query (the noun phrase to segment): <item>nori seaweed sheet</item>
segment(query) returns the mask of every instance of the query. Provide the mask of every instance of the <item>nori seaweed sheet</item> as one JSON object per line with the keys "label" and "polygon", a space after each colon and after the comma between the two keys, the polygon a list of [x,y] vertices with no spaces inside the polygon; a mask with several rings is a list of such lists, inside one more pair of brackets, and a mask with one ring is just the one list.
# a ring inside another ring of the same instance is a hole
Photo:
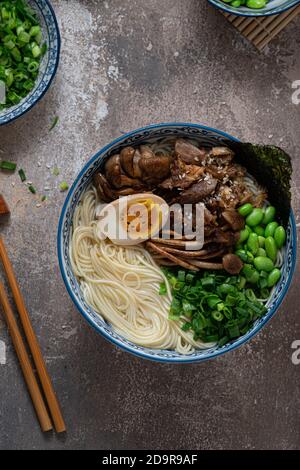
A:
{"label": "nori seaweed sheet", "polygon": [[259,145],[248,143],[236,142],[228,141],[227,144],[236,154],[235,160],[246,168],[250,174],[254,176],[258,183],[267,189],[270,203],[276,207],[278,217],[282,225],[286,227],[288,223],[291,207],[291,181],[292,169],[291,158],[285,151],[278,147],[265,145]]}

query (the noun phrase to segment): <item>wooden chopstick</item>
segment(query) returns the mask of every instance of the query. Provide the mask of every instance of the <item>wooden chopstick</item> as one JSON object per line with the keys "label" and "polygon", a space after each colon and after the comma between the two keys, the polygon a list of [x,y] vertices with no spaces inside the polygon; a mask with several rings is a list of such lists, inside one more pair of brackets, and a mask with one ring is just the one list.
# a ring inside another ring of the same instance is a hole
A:
{"label": "wooden chopstick", "polygon": [[2,282],[0,280],[0,302],[2,305],[5,319],[7,323],[12,339],[24,376],[33,403],[39,420],[42,431],[46,432],[52,430],[52,424],[42,396],[36,379],[32,368],[30,360],[19,329]]}
{"label": "wooden chopstick", "polygon": [[29,315],[27,311],[23,297],[21,293],[11,264],[2,238],[0,236],[0,258],[2,262],[20,317],[23,328],[38,374],[44,393],[55,428],[58,433],[66,431],[66,427],[62,415],[59,404],[57,399],[48,373],[46,367],[39,344],[31,323]]}

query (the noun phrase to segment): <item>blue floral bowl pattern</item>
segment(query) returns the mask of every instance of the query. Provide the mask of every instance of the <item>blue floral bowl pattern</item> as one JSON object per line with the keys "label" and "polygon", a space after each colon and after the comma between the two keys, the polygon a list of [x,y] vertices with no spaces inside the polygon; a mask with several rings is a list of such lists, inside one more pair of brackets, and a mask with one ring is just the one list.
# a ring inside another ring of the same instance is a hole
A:
{"label": "blue floral bowl pattern", "polygon": [[41,62],[39,74],[35,87],[19,104],[4,110],[0,112],[0,125],[6,124],[16,119],[31,109],[44,95],[48,89],[56,73],[59,61],[60,49],[60,34],[55,14],[49,0],[28,0],[28,3],[37,14],[40,20],[43,37],[43,42],[46,42],[48,49]]}
{"label": "blue floral bowl pattern", "polygon": [[197,362],[213,358],[223,354],[240,346],[254,336],[272,317],[278,309],[286,294],[292,278],[296,259],[296,230],[294,217],[291,211],[287,235],[286,253],[282,277],[273,295],[268,304],[268,311],[263,318],[259,319],[248,333],[229,344],[220,348],[216,347],[204,350],[195,351],[192,355],[181,355],[174,351],[145,348],[132,343],[116,333],[108,323],[85,302],[77,280],[72,271],[69,254],[70,237],[72,229],[72,222],[74,211],[85,191],[91,182],[94,174],[101,169],[106,159],[121,148],[130,145],[136,145],[154,138],[158,139],[167,136],[179,136],[199,139],[203,144],[214,145],[228,139],[238,141],[234,137],[217,130],[196,124],[174,123],[153,125],[133,131],[117,139],[99,151],[95,156],[91,158],[78,175],[68,194],[61,213],[58,230],[58,253],[59,263],[63,279],[69,294],[78,309],[87,321],[102,335],[116,345],[127,351],[145,359],[149,359],[162,362],[179,363],[186,363]]}
{"label": "blue floral bowl pattern", "polygon": [[270,0],[264,8],[260,9],[250,9],[245,6],[237,8],[232,6],[228,3],[226,3],[221,0],[207,0],[212,4],[218,8],[228,13],[240,16],[247,16],[258,17],[263,16],[276,15],[281,13],[292,8],[298,4],[300,4],[300,0]]}

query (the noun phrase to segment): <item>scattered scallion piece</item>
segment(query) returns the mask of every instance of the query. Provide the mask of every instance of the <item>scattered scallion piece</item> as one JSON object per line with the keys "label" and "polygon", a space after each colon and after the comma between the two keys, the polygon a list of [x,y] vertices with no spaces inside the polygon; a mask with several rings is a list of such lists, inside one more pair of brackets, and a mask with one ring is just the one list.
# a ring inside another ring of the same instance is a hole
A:
{"label": "scattered scallion piece", "polygon": [[67,191],[69,188],[69,186],[66,181],[62,181],[64,182],[61,182],[59,186],[61,191]]}
{"label": "scattered scallion piece", "polygon": [[52,174],[55,176],[59,176],[60,172],[59,168],[58,167],[54,167],[52,171]]}
{"label": "scattered scallion piece", "polygon": [[53,130],[56,125],[57,125],[59,121],[59,117],[57,116],[56,115],[53,119],[52,123],[49,129],[49,131]]}
{"label": "scattered scallion piece", "polygon": [[13,162],[3,160],[3,161],[0,162],[0,167],[1,169],[14,172],[16,170],[17,164]]}
{"label": "scattered scallion piece", "polygon": [[47,196],[45,195],[44,194],[41,198],[42,203],[43,202],[47,200]]}
{"label": "scattered scallion piece", "polygon": [[33,194],[36,194],[36,189],[33,185],[29,185],[28,187],[29,191]]}
{"label": "scattered scallion piece", "polygon": [[25,173],[23,169],[20,169],[18,173],[19,173],[20,178],[22,182],[25,182],[27,178],[26,177]]}

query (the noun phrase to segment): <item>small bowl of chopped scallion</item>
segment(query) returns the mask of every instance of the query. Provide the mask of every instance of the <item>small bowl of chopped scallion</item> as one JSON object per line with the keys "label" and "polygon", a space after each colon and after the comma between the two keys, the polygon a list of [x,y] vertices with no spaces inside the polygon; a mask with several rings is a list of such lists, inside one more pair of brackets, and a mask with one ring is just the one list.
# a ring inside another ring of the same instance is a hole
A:
{"label": "small bowl of chopped scallion", "polygon": [[0,4],[0,125],[13,121],[33,107],[42,97],[49,87],[55,75],[59,61],[60,45],[60,35],[54,11],[48,0],[2,0]]}

